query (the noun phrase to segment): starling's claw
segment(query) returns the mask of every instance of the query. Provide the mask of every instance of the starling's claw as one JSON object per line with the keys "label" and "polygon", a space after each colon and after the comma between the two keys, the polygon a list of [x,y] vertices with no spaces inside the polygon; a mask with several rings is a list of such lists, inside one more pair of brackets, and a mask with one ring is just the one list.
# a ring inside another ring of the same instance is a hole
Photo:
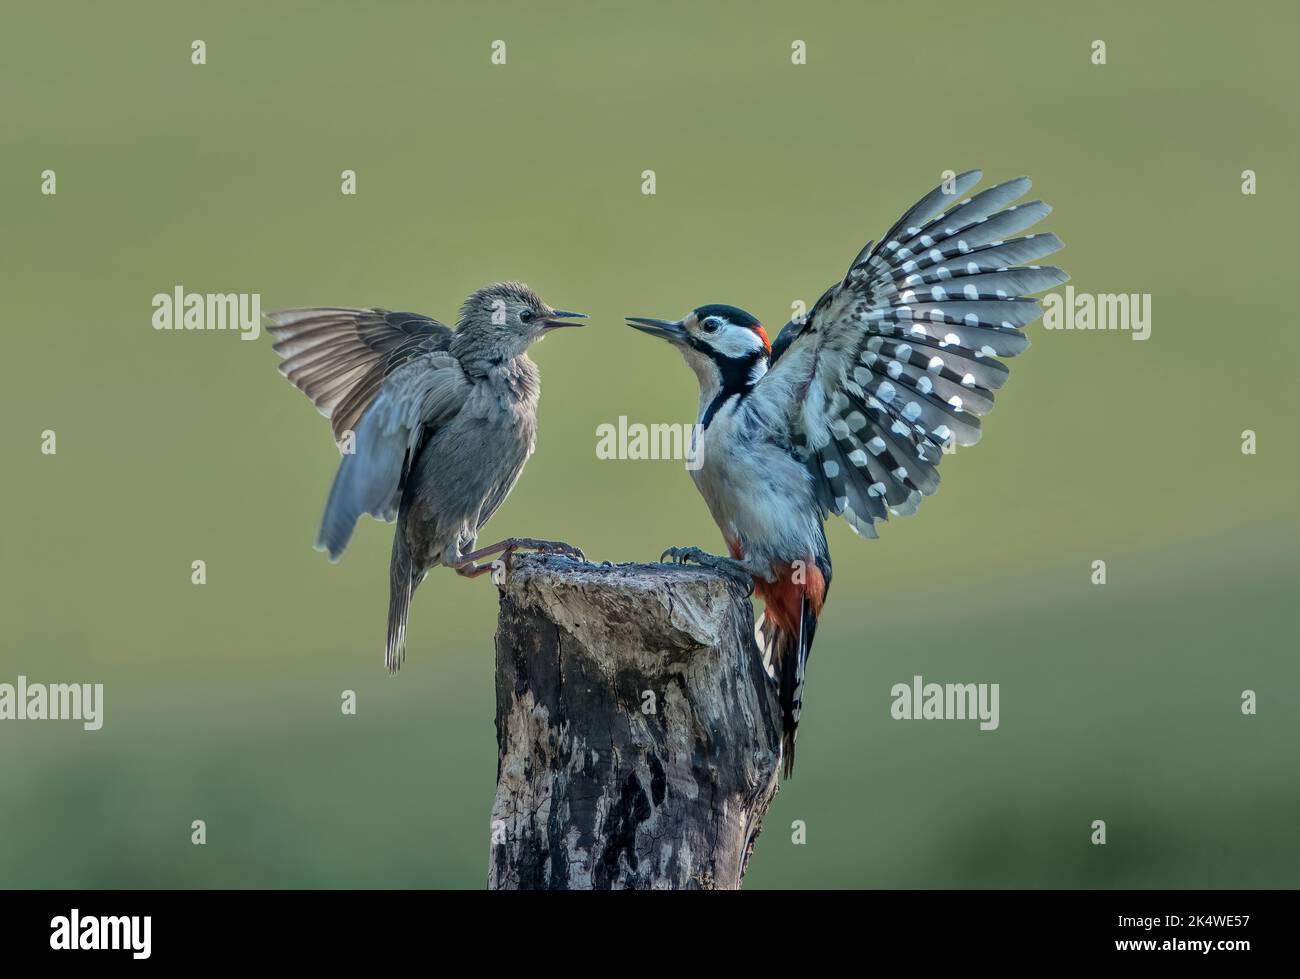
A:
{"label": "starling's claw", "polygon": [[586,558],[581,550],[573,546],[562,542],[531,538],[508,538],[495,544],[466,553],[460,553],[458,566],[467,564],[472,568],[473,562],[499,554],[507,569],[513,569],[514,555],[518,550],[529,550],[544,554],[553,554],[567,557],[586,564]]}
{"label": "starling's claw", "polygon": [[581,549],[563,542],[530,538],[513,538],[511,550],[525,549],[544,554],[549,554],[567,557],[586,564],[585,555]]}

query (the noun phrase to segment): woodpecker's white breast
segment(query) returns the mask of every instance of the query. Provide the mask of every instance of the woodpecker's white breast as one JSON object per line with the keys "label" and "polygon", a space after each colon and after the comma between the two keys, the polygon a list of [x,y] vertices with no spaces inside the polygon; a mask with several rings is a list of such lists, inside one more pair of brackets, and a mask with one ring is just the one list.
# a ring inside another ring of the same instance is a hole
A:
{"label": "woodpecker's white breast", "polygon": [[807,558],[815,553],[822,532],[811,477],[804,465],[789,453],[784,433],[773,430],[752,393],[748,398],[733,394],[714,414],[707,429],[697,436],[703,439],[700,468],[692,470],[693,479],[728,542],[738,546],[751,573],[770,578],[772,564]]}

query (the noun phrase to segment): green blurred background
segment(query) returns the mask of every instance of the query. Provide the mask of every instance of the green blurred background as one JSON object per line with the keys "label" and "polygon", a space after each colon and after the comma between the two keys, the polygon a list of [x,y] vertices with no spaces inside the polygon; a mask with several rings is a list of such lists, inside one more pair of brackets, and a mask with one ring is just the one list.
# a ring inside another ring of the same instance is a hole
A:
{"label": "green blurred background", "polygon": [[[381,667],[390,529],[367,520],[339,567],[310,547],[337,458],[324,421],[277,373],[267,337],[153,331],[150,298],[159,291],[261,292],[264,305],[375,304],[450,318],[469,291],[495,278],[524,278],[555,305],[591,313],[588,330],[558,335],[533,353],[544,375],[539,452],[483,539],[523,533],[570,540],[596,559],[649,559],[667,545],[721,541],[680,462],[597,461],[595,427],[605,421],[693,421],[696,382],[675,355],[622,327],[623,313],[674,316],[709,300],[741,304],[777,328],[948,169],[1034,177],[1077,290],[1153,294],[1153,335],[1033,332],[977,448],[945,461],[942,492],[871,542],[830,527],[836,577],[811,666],[796,778],[782,787],[752,861],[749,887],[1275,887],[1300,885],[1300,670],[1296,662],[1296,329],[1288,295],[1295,268],[1296,13],[1278,6],[969,4],[479,5],[474,11],[420,4],[8,4],[0,42],[0,189],[6,266],[0,681],[104,682],[107,722],[97,734],[70,723],[0,723],[0,886],[483,886],[495,774],[492,584],[436,571],[414,601],[407,666],[393,679]],[[1001,729],[890,720],[889,687],[919,673],[931,680],[1001,683]],[[358,691],[359,715],[340,715],[341,690]],[[1091,820],[1107,820],[1108,845],[1089,845]],[[341,170],[358,172],[357,197],[339,194]],[[58,455],[39,454],[41,430],[57,430]],[[38,193],[43,169],[57,170],[57,197]],[[1245,688],[1259,691],[1259,716],[1241,716]],[[493,39],[508,42],[508,65],[488,64]],[[208,845],[190,845],[190,822],[207,820]],[[1259,196],[1239,192],[1245,168],[1259,172]],[[808,65],[790,65],[792,40],[807,41]],[[1090,64],[1092,40],[1108,42],[1108,65]],[[207,42],[207,65],[190,65],[191,40]],[[1109,584],[1089,583],[1095,559],[1108,561]],[[1246,428],[1258,431],[1258,456],[1239,451]],[[657,170],[657,196],[639,192],[645,168]],[[196,557],[208,564],[207,586],[189,583]],[[791,845],[794,819],[807,822],[807,845]]]}

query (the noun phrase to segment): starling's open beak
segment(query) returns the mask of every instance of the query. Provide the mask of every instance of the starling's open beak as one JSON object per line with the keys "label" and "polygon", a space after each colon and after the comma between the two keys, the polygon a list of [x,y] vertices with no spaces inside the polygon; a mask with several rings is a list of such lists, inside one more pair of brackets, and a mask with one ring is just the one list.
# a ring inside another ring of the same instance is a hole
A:
{"label": "starling's open beak", "polygon": [[626,317],[627,325],[641,332],[667,340],[674,343],[685,343],[688,336],[682,322],[639,317]]}
{"label": "starling's open beak", "polygon": [[554,311],[546,318],[544,326],[546,330],[564,327],[574,327],[583,326],[584,324],[572,322],[565,322],[565,320],[572,319],[587,319],[586,315],[581,313],[565,311]]}

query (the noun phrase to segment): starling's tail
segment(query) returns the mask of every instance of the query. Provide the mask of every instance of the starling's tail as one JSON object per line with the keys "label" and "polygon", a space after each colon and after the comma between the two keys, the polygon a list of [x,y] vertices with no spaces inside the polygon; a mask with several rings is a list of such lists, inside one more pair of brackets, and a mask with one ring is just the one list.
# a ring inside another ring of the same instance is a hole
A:
{"label": "starling's tail", "polygon": [[399,522],[395,532],[390,567],[390,594],[385,655],[385,666],[391,672],[395,672],[403,662],[407,621],[411,597],[418,581],[409,551],[406,544],[403,524]]}

